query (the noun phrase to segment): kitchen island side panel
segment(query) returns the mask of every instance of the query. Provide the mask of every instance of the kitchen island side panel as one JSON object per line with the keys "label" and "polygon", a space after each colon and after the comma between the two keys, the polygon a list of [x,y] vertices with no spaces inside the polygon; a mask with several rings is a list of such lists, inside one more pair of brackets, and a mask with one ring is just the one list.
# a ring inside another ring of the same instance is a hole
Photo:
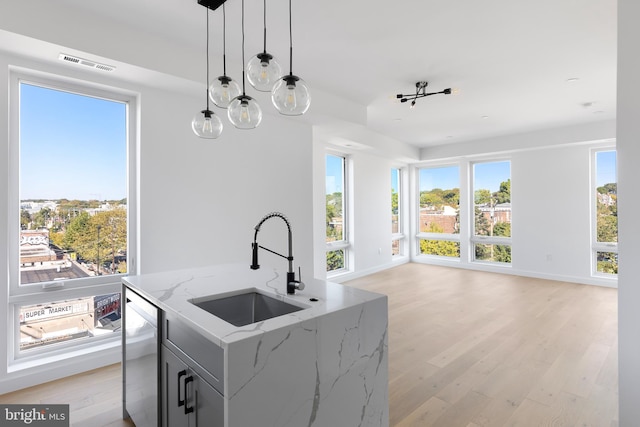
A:
{"label": "kitchen island side panel", "polygon": [[389,427],[388,398],[388,335],[387,297],[380,298],[261,335],[229,344],[226,354],[225,403],[226,427],[245,427],[249,425],[259,425],[289,427],[309,426],[320,427],[351,426]]}

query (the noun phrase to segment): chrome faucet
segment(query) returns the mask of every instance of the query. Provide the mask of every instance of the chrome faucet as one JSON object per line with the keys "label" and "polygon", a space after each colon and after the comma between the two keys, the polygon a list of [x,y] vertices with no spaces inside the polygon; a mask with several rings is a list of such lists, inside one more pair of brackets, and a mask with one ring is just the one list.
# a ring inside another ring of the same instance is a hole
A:
{"label": "chrome faucet", "polygon": [[[296,289],[303,290],[305,286],[301,280],[300,269],[299,272],[299,278],[297,281],[293,267],[292,236],[291,226],[288,220],[284,214],[277,212],[273,212],[264,216],[255,227],[254,241],[252,244],[252,263],[250,268],[254,270],[261,268],[258,262],[258,248],[261,248],[265,250],[288,260],[288,269],[286,283],[287,294],[294,294]],[[285,222],[288,230],[288,256],[285,256],[272,250],[258,244],[257,240],[257,236],[263,223],[273,217],[279,217]]]}

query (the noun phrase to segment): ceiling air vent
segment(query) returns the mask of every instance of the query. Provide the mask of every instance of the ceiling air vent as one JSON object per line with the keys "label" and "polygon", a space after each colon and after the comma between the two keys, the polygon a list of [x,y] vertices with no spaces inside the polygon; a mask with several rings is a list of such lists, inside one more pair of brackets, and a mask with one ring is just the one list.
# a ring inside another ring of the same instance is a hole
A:
{"label": "ceiling air vent", "polygon": [[103,64],[88,60],[74,56],[61,53],[59,56],[60,60],[68,63],[80,65],[86,67],[108,72],[111,72],[115,70],[114,66]]}

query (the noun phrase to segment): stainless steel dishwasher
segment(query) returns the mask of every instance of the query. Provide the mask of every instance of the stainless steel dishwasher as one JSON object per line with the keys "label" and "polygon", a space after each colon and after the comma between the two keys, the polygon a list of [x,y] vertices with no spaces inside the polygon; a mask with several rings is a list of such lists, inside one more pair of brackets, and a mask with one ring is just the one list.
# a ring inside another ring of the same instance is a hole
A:
{"label": "stainless steel dishwasher", "polygon": [[123,336],[123,418],[130,417],[137,427],[158,427],[160,419],[159,397],[160,381],[159,348],[160,344],[158,326],[159,312],[158,308],[127,287],[123,285],[123,299],[125,303],[123,313],[124,325]]}

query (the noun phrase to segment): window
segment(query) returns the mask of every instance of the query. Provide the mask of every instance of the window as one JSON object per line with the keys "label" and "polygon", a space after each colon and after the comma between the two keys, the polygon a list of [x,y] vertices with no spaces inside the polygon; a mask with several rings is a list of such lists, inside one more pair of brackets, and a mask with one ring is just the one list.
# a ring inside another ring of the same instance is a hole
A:
{"label": "window", "polygon": [[471,240],[473,248],[473,259],[477,261],[497,263],[511,263],[511,196],[510,161],[500,161],[496,162],[473,163],[473,186],[474,208],[473,234]]}
{"label": "window", "polygon": [[593,215],[592,250],[594,261],[594,270],[596,274],[617,275],[618,271],[618,251],[617,247],[618,235],[617,206],[617,182],[616,151],[612,150],[595,151],[593,159],[595,173],[591,175],[594,179],[592,184],[594,199],[592,206]]}
{"label": "window", "polygon": [[326,154],[326,214],[327,272],[336,272],[342,270],[346,270],[348,266],[348,255],[347,250],[349,245],[348,238],[346,207],[345,181],[346,171],[346,158],[338,155]]}
{"label": "window", "polygon": [[402,210],[403,202],[401,194],[402,194],[402,180],[401,176],[402,172],[401,169],[393,168],[391,170],[391,221],[392,243],[392,256],[396,256],[403,255],[402,241],[404,237],[402,217]]}
{"label": "window", "polygon": [[12,112],[11,150],[12,174],[18,184],[10,191],[9,218],[16,226],[9,242],[11,258],[9,293],[14,325],[14,358],[26,357],[42,351],[52,351],[104,338],[116,339],[120,321],[120,276],[133,270],[135,244],[132,240],[135,210],[132,206],[135,157],[133,124],[136,98],[116,92],[108,92],[78,83],[13,73],[11,90]]}
{"label": "window", "polygon": [[419,169],[419,225],[418,230],[419,254],[455,258],[460,258],[460,243],[459,239],[460,227],[460,174],[459,166],[447,166],[443,167],[423,168]]}

